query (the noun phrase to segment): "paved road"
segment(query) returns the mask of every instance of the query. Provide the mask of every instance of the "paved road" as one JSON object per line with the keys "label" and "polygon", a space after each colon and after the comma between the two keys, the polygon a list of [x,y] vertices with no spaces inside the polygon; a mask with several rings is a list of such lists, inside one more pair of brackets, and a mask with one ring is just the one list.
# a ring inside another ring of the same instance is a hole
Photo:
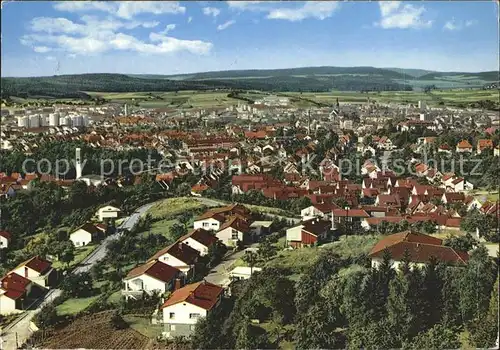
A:
{"label": "paved road", "polygon": [[82,272],[87,271],[96,263],[101,260],[106,256],[107,248],[109,242],[119,237],[124,229],[131,230],[138,221],[141,215],[143,215],[154,203],[150,203],[139,208],[130,216],[124,220],[118,228],[118,233],[116,233],[107,237],[102,242],[89,256],[80,263],[78,267],[71,272],[77,274]]}
{"label": "paved road", "polygon": [[241,250],[227,257],[219,264],[216,267],[212,268],[208,275],[205,278],[206,281],[218,285],[225,286],[230,283],[229,277],[229,273],[232,269],[232,265],[240,258],[244,255],[245,251]]}
{"label": "paved road", "polygon": [[[2,330],[0,342],[0,350],[12,350],[17,349],[16,342],[16,333],[17,335],[17,344],[22,345],[31,335],[29,328],[30,322],[33,318],[41,309],[45,305],[61,294],[61,290],[57,289],[52,289],[42,299],[38,301],[39,305],[34,309],[23,313],[17,320],[10,324],[7,328]],[[117,238],[122,234],[121,231],[125,229],[130,230],[138,221],[141,215],[145,213],[154,203],[150,203],[139,208],[130,216],[124,220],[118,228],[118,232],[105,238],[98,247],[77,266],[71,273],[76,274],[90,270],[91,267],[106,256],[107,245],[113,240]]]}

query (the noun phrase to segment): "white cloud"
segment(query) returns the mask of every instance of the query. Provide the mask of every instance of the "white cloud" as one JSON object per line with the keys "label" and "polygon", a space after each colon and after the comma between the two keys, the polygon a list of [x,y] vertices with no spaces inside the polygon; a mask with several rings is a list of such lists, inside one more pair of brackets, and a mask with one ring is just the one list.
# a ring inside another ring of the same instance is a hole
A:
{"label": "white cloud", "polygon": [[169,32],[175,29],[176,24],[168,24],[163,32],[150,34],[150,42],[141,40],[129,34],[117,31],[121,29],[131,29],[140,26],[148,28],[156,26],[159,22],[152,22],[122,21],[111,18],[100,19],[92,16],[81,16],[82,23],[76,23],[64,18],[57,18],[39,17],[32,20],[31,25],[32,33],[22,36],[20,40],[23,45],[30,46],[39,53],[43,48],[53,47],[52,51],[61,51],[71,54],[96,54],[114,50],[121,51],[125,50],[151,54],[162,53],[170,53],[182,51],[186,51],[196,54],[206,54],[212,49],[213,43],[197,40],[183,40],[165,36]]}
{"label": "white cloud", "polygon": [[192,16],[189,16],[187,20],[187,23],[191,23],[193,18]]}
{"label": "white cloud", "polygon": [[[317,1],[309,1],[297,7],[297,2],[287,1],[227,1],[228,7],[231,9],[238,11],[247,11],[267,13],[266,18],[271,19],[276,19],[294,21],[300,21],[309,18],[313,18],[322,20],[332,16],[335,11],[339,8],[340,4],[339,2]],[[289,4],[293,4],[295,6],[289,6]]]}
{"label": "white cloud", "polygon": [[126,19],[130,19],[139,14],[148,13],[156,15],[165,14],[180,14],[185,13],[186,8],[182,6],[176,1],[125,1],[119,2],[97,1],[69,1],[65,2],[59,2],[54,5],[55,10],[70,12],[83,12],[98,11],[105,12]]}
{"label": "white cloud", "polygon": [[468,27],[472,26],[477,24],[477,21],[475,20],[469,20],[465,21],[465,26]]}
{"label": "white cloud", "polygon": [[432,21],[424,19],[423,16],[426,10],[423,6],[415,6],[411,4],[402,4],[401,1],[379,1],[379,6],[381,14],[381,21],[374,24],[385,29],[400,28],[400,29],[415,28],[427,28],[432,26]]}
{"label": "white cloud", "polygon": [[221,31],[226,29],[235,23],[237,22],[234,20],[230,20],[226,22],[217,26],[217,30]]}
{"label": "white cloud", "polygon": [[161,32],[160,33],[162,34],[166,34],[171,31],[175,29],[176,28],[176,24],[168,24],[165,29]]}
{"label": "white cloud", "polygon": [[202,10],[204,15],[209,16],[217,17],[220,13],[221,12],[220,9],[212,7],[204,7]]}
{"label": "white cloud", "polygon": [[475,20],[469,20],[457,22],[453,17],[452,20],[446,22],[443,27],[444,30],[453,31],[457,31],[461,30],[465,27],[469,27],[474,25],[478,22]]}
{"label": "white cloud", "polygon": [[118,16],[124,18],[131,18],[136,15],[142,13],[149,13],[157,15],[164,14],[174,14],[185,13],[186,7],[180,6],[179,2],[173,1],[126,1],[124,2],[120,2],[117,13]]}
{"label": "white cloud", "polygon": [[304,4],[304,5],[298,8],[280,8],[274,9],[269,12],[267,16],[268,19],[277,19],[293,21],[300,21],[309,18],[313,18],[321,20],[331,17],[336,9],[338,9],[340,2],[330,2],[311,1]]}
{"label": "white cloud", "polygon": [[450,31],[455,31],[460,29],[461,28],[459,24],[458,25],[454,19],[451,20],[446,22],[444,26],[443,25],[443,29]]}
{"label": "white cloud", "polygon": [[45,56],[46,60],[48,60],[53,61],[57,59],[53,56],[46,56],[46,58]]}
{"label": "white cloud", "polygon": [[48,47],[44,46],[36,46],[32,48],[34,49],[33,50],[38,53],[46,53],[51,51],[52,49]]}

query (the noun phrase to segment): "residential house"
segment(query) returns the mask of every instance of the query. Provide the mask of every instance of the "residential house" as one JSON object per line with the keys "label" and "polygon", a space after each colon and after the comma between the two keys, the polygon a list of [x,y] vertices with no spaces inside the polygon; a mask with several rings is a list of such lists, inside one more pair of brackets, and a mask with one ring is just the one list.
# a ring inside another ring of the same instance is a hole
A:
{"label": "residential house", "polygon": [[294,227],[287,229],[286,234],[286,241],[289,246],[296,248],[307,246],[319,243],[327,238],[329,233],[335,229],[333,222],[316,218],[314,218],[309,220],[305,221]]}
{"label": "residential house", "polygon": [[312,205],[301,210],[301,216],[303,221],[306,221],[310,219],[318,217],[326,220],[330,220],[332,215],[333,210],[340,208],[336,204],[330,203],[317,203]]}
{"label": "residential house", "polygon": [[224,215],[209,210],[202,215],[196,218],[193,224],[194,229],[201,229],[213,231],[218,231],[222,225],[225,221]]}
{"label": "residential house", "polygon": [[5,231],[0,231],[0,249],[4,249],[8,248],[9,245],[11,240],[11,235],[9,232]]}
{"label": "residential house", "polygon": [[178,239],[177,241],[188,245],[199,252],[200,256],[204,256],[208,253],[209,247],[216,243],[218,239],[214,234],[206,230],[198,228],[191,231],[187,234]]}
{"label": "residential house", "polygon": [[464,203],[465,199],[465,197],[464,193],[458,192],[459,193],[451,192],[446,192],[448,193],[444,193],[441,199],[441,200],[444,204],[463,203]]}
{"label": "residential house", "polygon": [[247,221],[236,216],[230,218],[221,226],[219,230],[216,234],[216,236],[221,242],[227,246],[236,246],[238,242],[248,242],[249,238],[248,236],[251,230]]}
{"label": "residential house", "polygon": [[69,240],[72,241],[75,247],[81,247],[97,241],[104,236],[103,231],[95,225],[91,223],[86,223],[70,234]]}
{"label": "residential house", "polygon": [[118,208],[110,205],[105,205],[107,206],[102,207],[97,211],[96,215],[101,222],[106,221],[104,220],[114,219],[118,218],[119,214],[122,211]]}
{"label": "residential house", "polygon": [[164,324],[165,330],[163,334],[166,338],[172,338],[178,336],[183,336],[188,337],[194,332],[198,319],[202,317],[206,317],[220,305],[224,289],[216,285],[204,281],[187,285],[179,289],[175,290],[160,308],[161,318],[160,322]]}
{"label": "residential house", "polygon": [[37,285],[45,288],[49,288],[54,283],[57,276],[57,271],[52,267],[52,263],[38,256],[36,256],[27,260],[20,264],[14,269],[11,271],[23,277],[28,279],[33,282]]}
{"label": "residential house", "polygon": [[481,154],[485,149],[493,149],[493,144],[492,140],[488,139],[479,139],[477,145],[477,154]]}
{"label": "residential house", "polygon": [[27,306],[26,300],[30,294],[33,285],[32,281],[15,273],[11,272],[0,280],[0,315],[8,315],[22,312]]}
{"label": "residential house", "polygon": [[451,154],[452,152],[450,146],[446,144],[444,144],[439,146],[437,152],[440,153]]}
{"label": "residential house", "polygon": [[187,244],[178,241],[173,244],[159,251],[148,260],[148,262],[156,260],[169,265],[178,269],[182,272],[184,276],[189,277],[194,274],[195,266],[197,262],[200,255],[198,251],[192,247]]}
{"label": "residential house", "polygon": [[368,255],[371,260],[371,266],[377,268],[382,263],[385,249],[389,252],[391,257],[391,264],[393,268],[399,268],[406,251],[408,252],[411,266],[417,266],[422,267],[429,263],[430,259],[434,258],[443,263],[451,265],[463,266],[467,264],[469,256],[466,252],[459,251],[444,245],[442,240],[434,237],[410,231],[405,231],[384,237],[374,246]]}
{"label": "residential house", "polygon": [[156,260],[152,260],[131,270],[123,280],[124,285],[123,287],[122,294],[127,298],[139,299],[145,293],[151,295],[155,293],[164,293],[171,290],[176,282],[180,284],[181,282],[182,272],[178,269],[174,267]]}
{"label": "residential house", "polygon": [[473,149],[472,145],[466,140],[461,140],[456,146],[456,152],[458,153],[462,153],[467,152],[471,153]]}

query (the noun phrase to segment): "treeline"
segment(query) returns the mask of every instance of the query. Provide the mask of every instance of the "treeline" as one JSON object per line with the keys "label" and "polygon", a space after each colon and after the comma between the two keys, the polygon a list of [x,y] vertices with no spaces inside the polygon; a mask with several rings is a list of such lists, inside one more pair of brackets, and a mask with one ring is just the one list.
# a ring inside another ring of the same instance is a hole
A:
{"label": "treeline", "polygon": [[[33,173],[37,172],[48,173],[56,176],[56,164],[59,159],[60,163],[60,170],[61,172],[66,170],[62,162],[69,161],[69,171],[64,177],[70,179],[75,177],[75,150],[77,147],[81,148],[83,170],[83,174],[95,174],[124,175],[130,174],[130,167],[133,159],[140,159],[144,166],[145,171],[149,156],[152,166],[163,157],[154,149],[133,149],[120,151],[116,150],[101,148],[94,148],[82,141],[55,141],[41,144],[39,148],[35,149],[31,155],[27,156],[22,152],[16,150],[9,152],[0,152],[0,156],[2,160],[0,163],[0,171],[5,172],[9,174],[13,172],[24,172]],[[142,169],[137,168],[132,170],[138,171]],[[121,170],[120,174],[120,162],[122,162]],[[26,161],[31,158],[34,161]],[[43,158],[48,161],[41,161]]]}
{"label": "treeline", "polygon": [[29,97],[51,96],[58,98],[74,98],[91,99],[84,91],[109,92],[136,92],[159,91],[234,89],[273,91],[294,92],[327,92],[333,89],[345,91],[385,91],[412,90],[411,86],[394,82],[388,77],[376,75],[359,76],[353,75],[325,76],[275,76],[256,78],[196,80],[176,80],[140,78],[119,74],[84,74],[80,75],[68,75],[48,77],[18,78],[1,78],[2,99],[10,96]]}
{"label": "treeline", "polygon": [[467,267],[445,267],[432,258],[425,267],[411,266],[407,251],[398,270],[391,267],[390,254],[386,251],[383,261],[377,269],[369,267],[369,261],[365,261],[365,266],[353,265],[353,260],[323,252],[315,263],[296,283],[286,277],[290,272],[283,269],[266,268],[232,290],[233,299],[215,313],[199,321],[194,335],[192,347],[198,349],[224,349],[228,348],[249,349],[270,349],[292,344],[298,349],[390,349],[394,348],[413,349],[460,349],[462,333],[467,333],[466,341],[474,348],[486,348],[494,346],[498,332],[498,265],[488,256],[486,248],[480,246],[472,254]]}

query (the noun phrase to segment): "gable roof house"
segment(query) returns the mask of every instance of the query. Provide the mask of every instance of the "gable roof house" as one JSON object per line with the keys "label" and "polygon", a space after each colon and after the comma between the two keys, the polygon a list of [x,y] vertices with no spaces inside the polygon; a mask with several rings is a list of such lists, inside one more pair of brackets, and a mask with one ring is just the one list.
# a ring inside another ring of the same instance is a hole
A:
{"label": "gable roof house", "polygon": [[22,312],[28,305],[24,302],[31,293],[32,281],[15,273],[11,272],[5,276],[0,281],[0,315],[8,315]]}
{"label": "gable roof house", "polygon": [[472,145],[466,140],[461,140],[456,146],[456,152],[461,153],[465,152],[469,152],[471,153],[473,149]]}
{"label": "gable roof house", "polygon": [[199,252],[187,244],[178,241],[173,244],[159,251],[150,258],[148,262],[155,260],[169,265],[178,269],[182,272],[184,276],[188,277],[194,275],[195,264],[197,263],[199,256]]}
{"label": "gable roof house", "polygon": [[216,234],[216,236],[221,242],[227,246],[237,246],[238,241],[243,242],[247,242],[249,239],[248,235],[251,231],[250,227],[247,221],[239,217],[235,216],[227,219]]}
{"label": "gable roof house", "polygon": [[481,154],[484,150],[489,149],[493,149],[493,144],[492,140],[488,139],[479,139],[477,145],[477,154]]}
{"label": "gable roof house", "polygon": [[11,241],[11,235],[9,232],[5,231],[0,231],[0,249],[7,249]]}
{"label": "gable roof house", "polygon": [[219,306],[222,298],[224,289],[221,287],[205,281],[190,284],[175,290],[164,303],[160,306],[159,311],[161,314],[160,322],[164,324],[164,330],[163,335],[167,338],[171,338],[177,336],[183,336],[188,337],[194,332],[198,319],[206,316]]}
{"label": "gable roof house", "polygon": [[174,286],[176,279],[179,279],[178,283],[180,283],[180,278],[182,274],[180,270],[167,264],[154,260],[148,262],[131,270],[123,280],[123,288],[122,293],[127,299],[130,298],[136,299],[142,297],[143,293],[151,295],[156,292],[163,293],[171,290]]}
{"label": "gable roof house", "polygon": [[314,218],[303,222],[298,225],[291,228],[287,229],[286,234],[286,241],[289,246],[296,248],[312,245],[320,242],[326,239],[328,235],[331,231],[335,229],[333,222],[316,218]]}
{"label": "gable roof house", "polygon": [[87,245],[92,242],[98,241],[104,235],[102,230],[95,225],[91,223],[86,223],[80,227],[70,234],[69,239],[75,247],[79,247]]}
{"label": "gable roof house", "polygon": [[393,268],[399,268],[402,260],[406,251],[408,251],[411,264],[422,267],[426,265],[432,257],[443,263],[450,265],[463,266],[467,264],[469,256],[466,252],[459,251],[444,245],[442,240],[434,237],[410,231],[402,232],[387,236],[382,239],[373,247],[368,256],[372,261],[372,267],[378,267],[383,260],[385,248],[389,251]]}
{"label": "gable roof house", "polygon": [[194,229],[185,235],[179,238],[177,241],[188,245],[199,252],[200,256],[207,255],[209,247],[216,243],[218,239],[214,234],[206,230],[202,229]]}
{"label": "gable roof house", "polygon": [[38,256],[34,256],[20,264],[14,269],[11,271],[23,277],[28,279],[33,282],[37,285],[45,288],[49,288],[53,283],[57,277],[57,271],[52,267],[52,263]]}

